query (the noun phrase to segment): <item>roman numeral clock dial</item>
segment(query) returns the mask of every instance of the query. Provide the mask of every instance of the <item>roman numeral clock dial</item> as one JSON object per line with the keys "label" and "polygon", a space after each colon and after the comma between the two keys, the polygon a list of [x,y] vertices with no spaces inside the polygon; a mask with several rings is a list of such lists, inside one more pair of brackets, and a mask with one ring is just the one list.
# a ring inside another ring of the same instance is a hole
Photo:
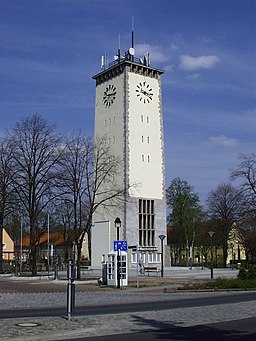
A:
{"label": "roman numeral clock dial", "polygon": [[116,87],[113,85],[109,84],[106,88],[103,94],[103,103],[107,109],[108,108],[113,104],[113,103],[116,97]]}
{"label": "roman numeral clock dial", "polygon": [[136,87],[136,91],[138,99],[143,103],[150,103],[151,100],[152,102],[153,96],[153,91],[149,84],[144,81],[145,82],[140,82]]}

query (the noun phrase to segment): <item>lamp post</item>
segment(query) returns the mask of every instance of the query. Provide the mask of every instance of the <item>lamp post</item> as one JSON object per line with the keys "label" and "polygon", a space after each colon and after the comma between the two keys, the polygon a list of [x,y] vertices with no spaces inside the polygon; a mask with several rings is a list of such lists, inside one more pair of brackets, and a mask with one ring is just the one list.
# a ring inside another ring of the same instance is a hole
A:
{"label": "lamp post", "polygon": [[47,260],[48,274],[49,276],[50,264],[50,232],[49,217],[49,212],[47,215],[47,237],[48,235],[47,240]]}
{"label": "lamp post", "polygon": [[163,242],[166,236],[162,234],[163,235],[160,235],[158,236],[161,241],[161,277],[165,276],[164,275],[164,271],[163,256]]}
{"label": "lamp post", "polygon": [[201,246],[201,268],[203,271],[203,246]]}
{"label": "lamp post", "polygon": [[234,243],[232,243],[230,244],[231,248],[231,253],[232,251],[231,260],[231,270],[235,269],[234,268]]}
{"label": "lamp post", "polygon": [[213,248],[212,241],[213,235],[216,233],[213,231],[209,231],[208,234],[210,238],[211,242],[211,279],[213,279]]}
{"label": "lamp post", "polygon": [[22,256],[23,248],[22,250],[23,246],[22,244],[23,236],[23,221],[21,216],[20,229],[20,266],[19,271],[21,275],[22,267]]}
{"label": "lamp post", "polygon": [[[121,276],[120,269],[121,271],[120,266],[120,251],[118,248],[117,255],[117,288],[120,288]],[[120,236],[119,234],[120,234],[121,221],[119,217],[117,217],[114,222],[116,229],[116,237],[118,241]]]}

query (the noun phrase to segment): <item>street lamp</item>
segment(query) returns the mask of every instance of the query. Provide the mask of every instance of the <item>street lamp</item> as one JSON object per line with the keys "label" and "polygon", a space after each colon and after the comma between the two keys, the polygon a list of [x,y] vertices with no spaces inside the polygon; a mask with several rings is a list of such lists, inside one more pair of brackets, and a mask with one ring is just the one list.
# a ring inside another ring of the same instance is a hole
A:
{"label": "street lamp", "polygon": [[163,277],[164,270],[163,257],[163,242],[166,236],[162,234],[163,235],[160,235],[158,236],[161,241],[161,277]]}
{"label": "street lamp", "polygon": [[232,255],[231,260],[231,270],[235,269],[234,268],[234,243],[232,243],[230,244],[231,248]]}
{"label": "street lamp", "polygon": [[213,250],[212,241],[213,235],[216,233],[213,231],[209,231],[208,234],[210,238],[211,242],[211,279],[213,279]]}
{"label": "street lamp", "polygon": [[203,271],[203,246],[201,246],[201,268]]}
{"label": "street lamp", "polygon": [[[117,288],[120,288],[121,276],[120,269],[121,271],[120,266],[120,251],[118,248],[117,253]],[[116,238],[117,236],[117,240],[119,240],[119,233],[121,225],[121,221],[119,217],[117,217],[114,222],[116,229],[117,233]]]}
{"label": "street lamp", "polygon": [[114,222],[115,226],[117,230],[117,235],[116,233],[117,239],[118,241],[119,239],[119,233],[121,225],[121,221],[119,217],[117,217]]}

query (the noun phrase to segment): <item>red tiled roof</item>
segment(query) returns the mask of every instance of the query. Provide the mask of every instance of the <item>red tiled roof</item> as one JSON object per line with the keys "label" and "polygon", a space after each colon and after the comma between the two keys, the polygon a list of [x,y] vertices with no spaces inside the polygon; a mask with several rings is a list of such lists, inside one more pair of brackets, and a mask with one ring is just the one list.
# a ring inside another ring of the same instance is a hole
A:
{"label": "red tiled roof", "polygon": [[[70,230],[68,231],[54,231],[50,232],[49,240],[50,244],[52,244],[56,246],[62,246],[67,244],[71,244],[76,238],[76,234],[79,236],[78,231]],[[38,242],[35,244],[38,246],[42,246],[47,245],[48,241],[48,233],[44,232],[40,237]],[[22,242],[22,246],[28,248],[30,245],[30,237],[31,236],[27,235],[23,237]]]}

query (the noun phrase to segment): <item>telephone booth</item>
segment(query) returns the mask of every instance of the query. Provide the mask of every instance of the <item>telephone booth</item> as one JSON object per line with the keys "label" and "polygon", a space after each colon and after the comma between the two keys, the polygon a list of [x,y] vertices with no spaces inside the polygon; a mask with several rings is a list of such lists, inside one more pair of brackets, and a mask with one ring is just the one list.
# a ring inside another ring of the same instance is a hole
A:
{"label": "telephone booth", "polygon": [[118,286],[118,274],[120,274],[120,285],[121,287],[129,285],[128,284],[128,277],[127,256],[127,252],[123,251],[112,251],[108,253],[107,258],[107,285],[110,286]]}

